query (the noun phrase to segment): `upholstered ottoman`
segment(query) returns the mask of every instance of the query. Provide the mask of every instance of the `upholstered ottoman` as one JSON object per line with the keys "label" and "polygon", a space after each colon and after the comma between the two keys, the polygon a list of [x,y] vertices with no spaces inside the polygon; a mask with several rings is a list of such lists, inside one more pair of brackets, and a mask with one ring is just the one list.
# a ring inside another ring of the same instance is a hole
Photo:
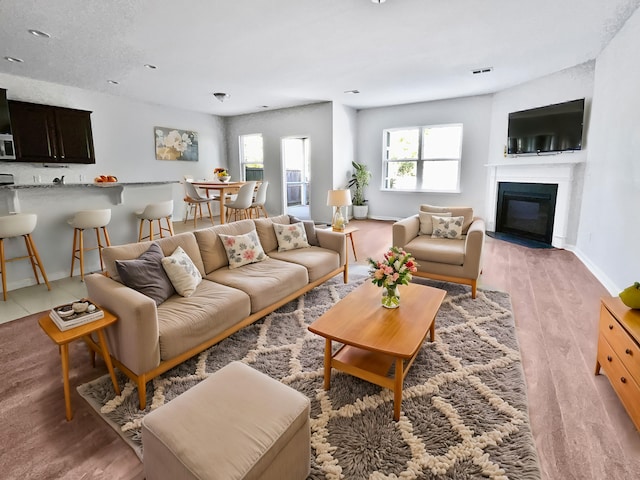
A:
{"label": "upholstered ottoman", "polygon": [[204,381],[144,417],[142,424],[144,467],[147,480],[208,479],[230,480],[241,479],[305,479],[310,471],[310,449],[309,400],[304,395],[240,362],[233,362],[221,369]]}

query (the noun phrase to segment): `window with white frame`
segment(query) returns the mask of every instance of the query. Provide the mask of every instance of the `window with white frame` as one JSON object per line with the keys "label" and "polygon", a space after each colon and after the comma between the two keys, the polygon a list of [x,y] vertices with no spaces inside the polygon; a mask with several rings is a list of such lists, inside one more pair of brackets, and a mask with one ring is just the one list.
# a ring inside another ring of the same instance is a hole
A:
{"label": "window with white frame", "polygon": [[260,181],[264,179],[263,143],[262,134],[249,134],[247,135],[240,135],[239,140],[240,164],[243,180],[248,181],[256,180]]}
{"label": "window with white frame", "polygon": [[459,185],[463,129],[463,124],[446,124],[440,125],[388,129],[383,132],[384,149],[383,154],[383,189],[398,191],[431,191],[454,192],[459,191]]}

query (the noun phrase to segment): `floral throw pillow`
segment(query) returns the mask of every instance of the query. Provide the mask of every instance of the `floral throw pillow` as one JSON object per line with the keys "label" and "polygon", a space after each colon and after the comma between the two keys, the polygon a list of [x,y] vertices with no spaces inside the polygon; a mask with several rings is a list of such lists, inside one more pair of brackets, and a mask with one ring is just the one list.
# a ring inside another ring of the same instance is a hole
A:
{"label": "floral throw pillow", "polygon": [[232,235],[218,234],[226,251],[229,263],[229,268],[232,269],[248,264],[262,261],[268,258],[261,245],[256,231],[254,230],[246,234],[233,236]]}
{"label": "floral throw pillow", "polygon": [[448,217],[442,217],[434,215],[432,217],[433,229],[432,238],[459,239],[462,237],[462,228],[464,221],[464,216]]}
{"label": "floral throw pillow", "polygon": [[190,258],[182,248],[178,246],[171,255],[162,259],[162,265],[178,294],[184,297],[189,297],[194,293],[197,287],[202,282],[202,277],[199,271]]}
{"label": "floral throw pillow", "polygon": [[304,223],[300,222],[299,223],[287,224],[280,224],[274,223],[273,226],[278,242],[278,252],[281,252],[296,249],[310,247],[306,234]]}

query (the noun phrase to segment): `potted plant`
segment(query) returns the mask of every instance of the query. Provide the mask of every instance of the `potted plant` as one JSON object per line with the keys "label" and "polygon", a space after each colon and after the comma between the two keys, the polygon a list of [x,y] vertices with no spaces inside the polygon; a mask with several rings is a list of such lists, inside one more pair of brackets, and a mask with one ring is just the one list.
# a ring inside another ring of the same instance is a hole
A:
{"label": "potted plant", "polygon": [[371,177],[371,173],[365,164],[353,161],[352,164],[354,168],[351,179],[347,185],[348,188],[355,187],[354,193],[352,198],[354,219],[367,219],[368,209],[367,201],[364,197],[364,189],[369,183]]}

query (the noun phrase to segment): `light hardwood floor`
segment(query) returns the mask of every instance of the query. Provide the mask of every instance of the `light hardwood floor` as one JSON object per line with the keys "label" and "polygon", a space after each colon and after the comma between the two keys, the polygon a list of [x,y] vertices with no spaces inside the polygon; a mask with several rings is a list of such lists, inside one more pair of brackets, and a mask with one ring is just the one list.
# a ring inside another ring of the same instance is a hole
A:
{"label": "light hardwood floor", "polygon": [[[510,292],[527,383],[531,422],[544,480],[591,480],[640,478],[640,437],[604,375],[594,376],[599,299],[608,292],[571,252],[557,249],[535,250],[487,238],[483,275],[479,287]],[[133,453],[112,429],[102,421],[78,395],[74,387],[107,372],[101,361],[92,369],[83,345],[74,343],[71,350],[71,376],[74,419],[67,423],[64,418],[64,405],[59,358],[55,345],[39,330],[35,316],[0,325],[0,423],[3,427],[0,455],[0,477],[11,479],[143,479],[142,466]],[[380,257],[391,243],[390,222],[352,221],[360,230],[354,234],[359,260],[352,271],[366,271],[366,257]]]}

